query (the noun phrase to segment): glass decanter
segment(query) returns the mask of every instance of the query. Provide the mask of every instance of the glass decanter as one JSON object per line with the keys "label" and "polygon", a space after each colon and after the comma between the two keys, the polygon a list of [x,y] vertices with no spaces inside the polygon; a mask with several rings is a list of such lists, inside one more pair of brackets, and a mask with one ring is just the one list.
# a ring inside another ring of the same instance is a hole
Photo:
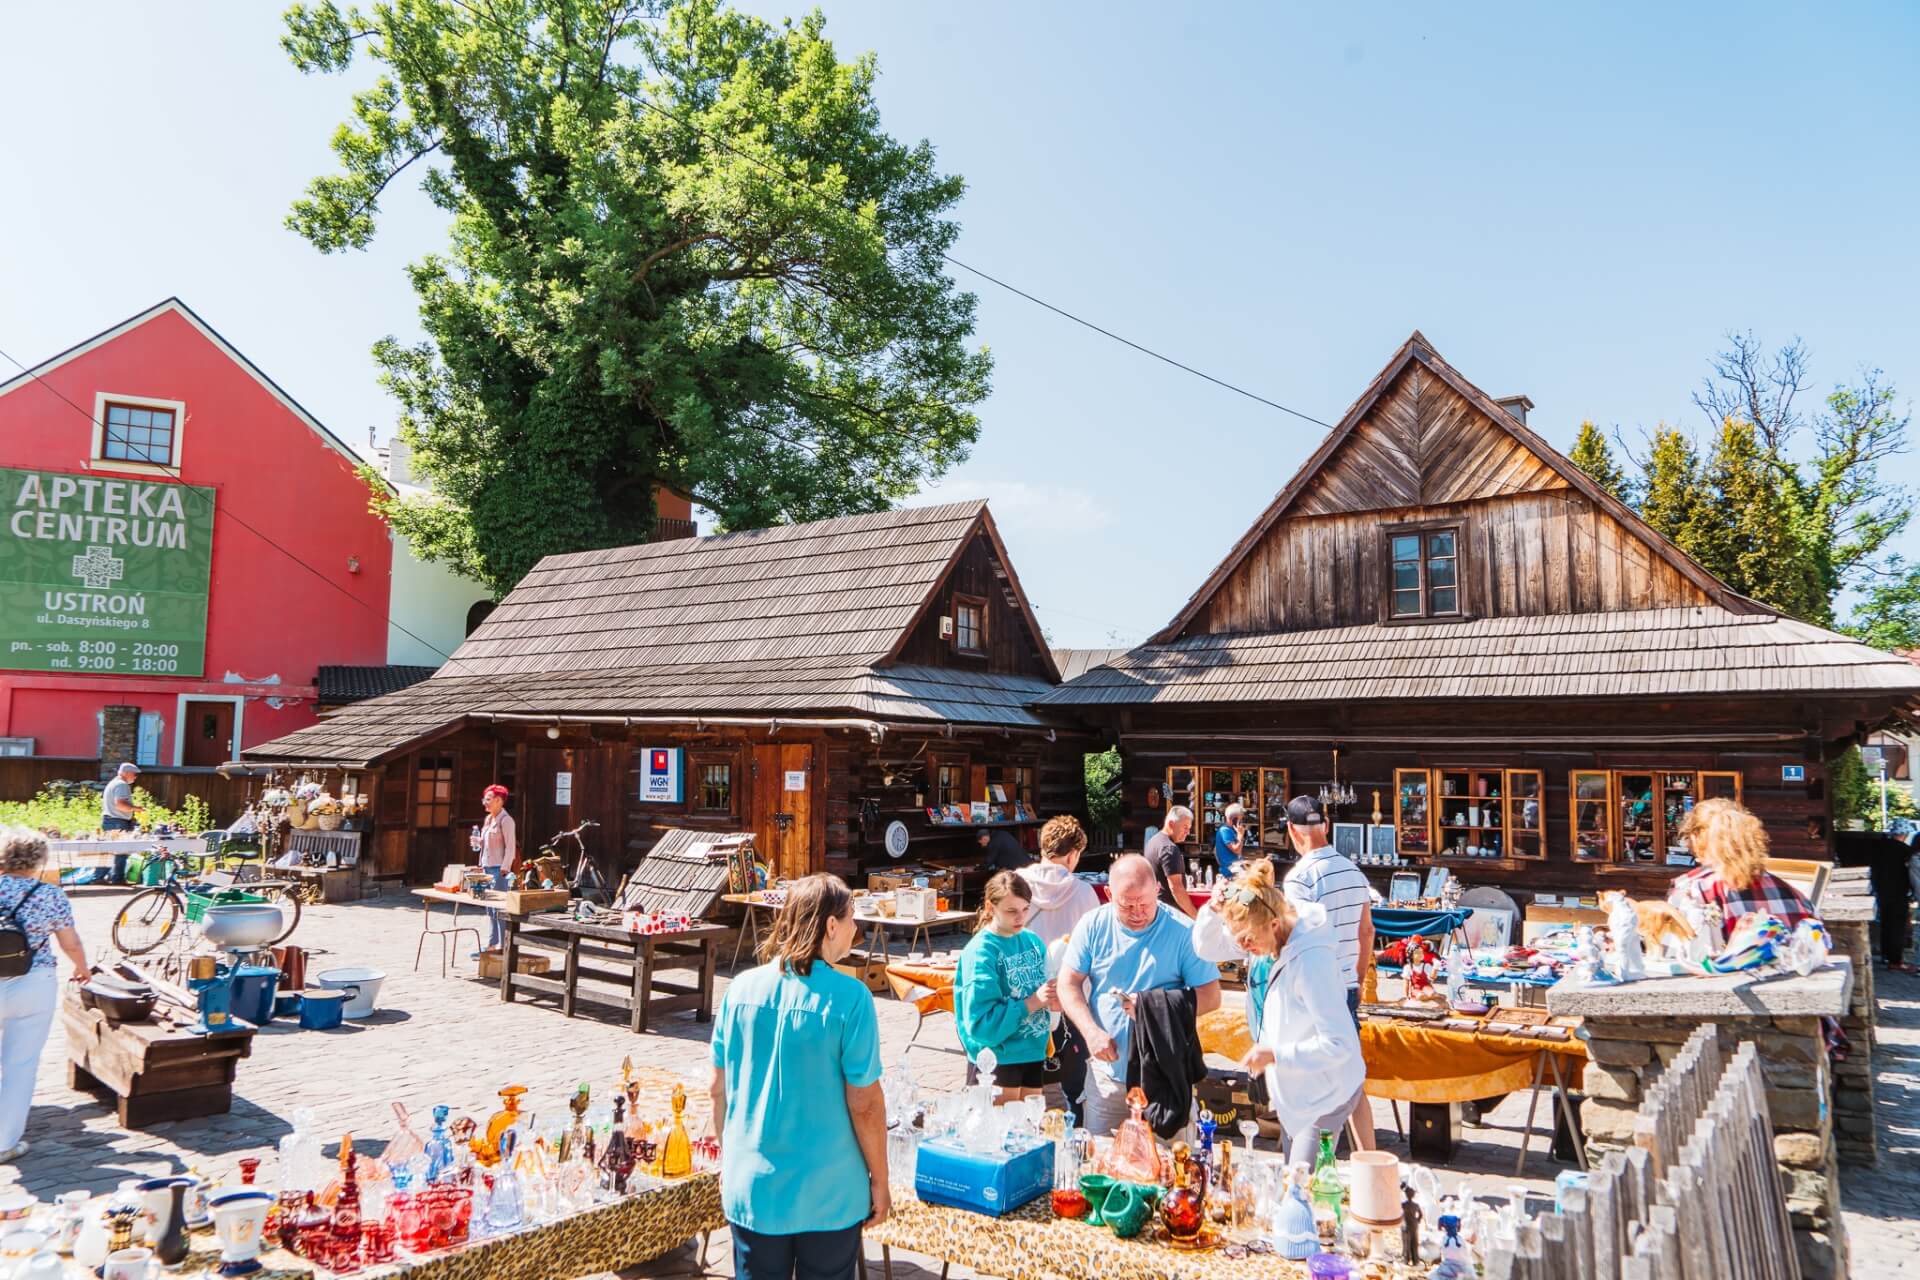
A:
{"label": "glass decanter", "polygon": [[391,1171],[405,1167],[415,1156],[424,1152],[424,1144],[411,1126],[409,1113],[402,1103],[396,1101],[391,1104],[396,1120],[394,1136],[388,1141],[382,1153],[382,1158]]}
{"label": "glass decanter", "polygon": [[687,1100],[685,1088],[676,1082],[671,1096],[672,1122],[661,1152],[661,1175],[668,1178],[687,1177],[692,1171],[692,1151],[691,1140],[684,1123],[684,1112]]}
{"label": "glass decanter", "polygon": [[581,1159],[588,1142],[588,1130],[585,1119],[590,1106],[590,1086],[583,1081],[578,1087],[568,1106],[573,1118],[571,1124],[561,1138],[557,1155],[558,1162],[562,1165]]}
{"label": "glass decanter", "polygon": [[510,1231],[522,1225],[525,1213],[525,1195],[520,1173],[514,1168],[513,1157],[519,1131],[510,1127],[501,1133],[496,1171],[494,1175],[487,1215],[488,1226],[495,1232]]}
{"label": "glass decanter", "polygon": [[525,1086],[510,1085],[498,1091],[502,1107],[489,1118],[483,1136],[477,1137],[471,1144],[475,1157],[486,1168],[492,1169],[502,1158],[500,1144],[502,1135],[521,1121],[520,1100],[527,1090]]}
{"label": "glass decanter", "polygon": [[352,1134],[343,1136],[340,1152],[340,1190],[329,1219],[326,1256],[321,1262],[328,1270],[340,1275],[352,1274],[360,1270],[362,1221],[360,1195],[354,1158]]}
{"label": "glass decanter", "polygon": [[1172,1147],[1174,1171],[1170,1188],[1160,1203],[1160,1211],[1169,1235],[1170,1243],[1176,1248],[1192,1248],[1197,1244],[1206,1221],[1205,1198],[1198,1165],[1192,1160],[1190,1151],[1185,1143],[1175,1142]]}
{"label": "glass decanter", "polygon": [[601,1160],[601,1167],[607,1176],[607,1184],[616,1194],[625,1195],[627,1188],[627,1182],[636,1164],[636,1155],[628,1139],[624,1125],[625,1097],[617,1097],[614,1101],[614,1119]]}
{"label": "glass decanter", "polygon": [[1084,1218],[1091,1207],[1079,1184],[1083,1170],[1082,1149],[1070,1133],[1055,1142],[1055,1164],[1050,1203],[1055,1216],[1070,1219]]}
{"label": "glass decanter", "polygon": [[455,1157],[453,1144],[448,1134],[447,1123],[450,1108],[443,1103],[433,1108],[433,1126],[423,1149],[427,1160],[426,1177],[429,1184],[437,1184],[447,1181],[453,1176],[455,1169]]}
{"label": "glass decanter", "polygon": [[1118,1179],[1145,1184],[1159,1184],[1162,1179],[1162,1164],[1152,1131],[1144,1117],[1147,1100],[1143,1091],[1136,1086],[1127,1095],[1132,1114],[1118,1126],[1106,1158],[1105,1173]]}

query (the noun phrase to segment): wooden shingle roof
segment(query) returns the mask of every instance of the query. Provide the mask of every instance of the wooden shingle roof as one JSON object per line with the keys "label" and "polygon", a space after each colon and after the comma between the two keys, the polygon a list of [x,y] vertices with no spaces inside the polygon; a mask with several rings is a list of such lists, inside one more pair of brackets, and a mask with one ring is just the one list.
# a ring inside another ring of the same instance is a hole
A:
{"label": "wooden shingle roof", "polygon": [[1628,612],[1478,619],[1450,625],[1403,627],[1376,624],[1287,633],[1194,636],[1169,644],[1148,644],[1090,670],[1039,699],[1038,706],[1309,702],[1428,699],[1521,699],[1759,694],[1904,694],[1907,705],[1920,705],[1920,669],[1896,656],[1797,620],[1766,613],[1736,613],[1713,605]]}
{"label": "wooden shingle roof", "polygon": [[[544,558],[431,678],[396,693],[353,705],[324,722],[243,751],[248,760],[330,762],[364,767],[468,720],[489,715],[666,716],[858,716],[876,720],[1042,727],[1029,703],[1055,686],[1051,679],[892,663],[894,656],[977,531],[1006,559],[984,501],[973,501]],[[1015,598],[1039,644],[1039,629],[1006,565]]]}

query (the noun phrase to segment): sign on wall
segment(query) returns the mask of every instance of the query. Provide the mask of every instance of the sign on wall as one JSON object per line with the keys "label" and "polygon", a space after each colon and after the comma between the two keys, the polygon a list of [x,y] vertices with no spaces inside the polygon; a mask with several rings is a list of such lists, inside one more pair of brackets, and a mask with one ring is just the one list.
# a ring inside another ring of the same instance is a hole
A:
{"label": "sign on wall", "polygon": [[642,751],[639,799],[643,802],[678,803],[683,799],[681,771],[681,750],[676,748],[644,747]]}
{"label": "sign on wall", "polygon": [[554,804],[562,806],[570,805],[572,801],[572,773],[567,771],[560,771],[555,774],[555,795]]}
{"label": "sign on wall", "polygon": [[213,488],[115,477],[0,469],[0,668],[130,675],[203,675],[214,500]]}

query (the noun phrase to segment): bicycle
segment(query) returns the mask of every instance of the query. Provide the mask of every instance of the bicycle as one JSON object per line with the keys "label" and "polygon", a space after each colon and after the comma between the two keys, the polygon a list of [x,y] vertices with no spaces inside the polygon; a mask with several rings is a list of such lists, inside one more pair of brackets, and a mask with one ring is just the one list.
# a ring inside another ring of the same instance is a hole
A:
{"label": "bicycle", "polygon": [[587,853],[581,833],[600,824],[592,820],[585,820],[573,829],[557,833],[541,849],[541,855],[559,858],[564,866],[564,858],[557,847],[562,840],[572,839],[579,857],[575,867],[567,882],[574,897],[609,905],[612,901],[612,893]]}
{"label": "bicycle", "polygon": [[[166,944],[188,915],[187,889],[201,887],[199,882],[184,883],[179,877],[190,861],[209,861],[217,855],[192,855],[163,850],[149,859],[148,864],[164,867],[161,883],[134,894],[115,916],[111,929],[112,944],[126,956],[144,955]],[[247,882],[245,891],[263,896],[282,913],[285,927],[266,944],[270,947],[281,943],[292,934],[299,923],[302,905],[298,887],[288,882],[261,879]]]}

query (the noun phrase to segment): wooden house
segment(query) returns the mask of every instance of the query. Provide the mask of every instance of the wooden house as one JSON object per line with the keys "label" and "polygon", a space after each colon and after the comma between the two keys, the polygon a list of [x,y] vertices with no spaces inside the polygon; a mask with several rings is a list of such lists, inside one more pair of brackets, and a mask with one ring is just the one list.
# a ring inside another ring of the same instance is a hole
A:
{"label": "wooden house", "polygon": [[393,693],[349,704],[317,726],[247,750],[246,760],[354,778],[352,788],[374,797],[373,874],[422,882],[468,856],[468,832],[482,819],[481,791],[492,782],[507,784],[523,844],[531,849],[588,819],[587,845],[610,880],[628,872],[666,828],[754,832],[764,860],[783,879],[826,868],[850,876],[869,866],[894,865],[886,834],[898,822],[907,838],[904,859],[978,863],[977,833],[985,822],[1009,828],[1027,842],[1044,816],[1083,809],[1082,756],[1090,740],[1028,704],[1057,685],[1060,676],[984,502],[968,502],[544,558],[432,677]]}
{"label": "wooden house", "polygon": [[1655,891],[1690,859],[1677,830],[1690,805],[1707,796],[1735,796],[1764,819],[1779,855],[1825,858],[1832,847],[1825,763],[1890,717],[1920,707],[1920,668],[1736,595],[1526,427],[1524,396],[1497,402],[1465,379],[1415,332],[1169,624],[1145,645],[1084,672],[1039,700],[1038,710],[1077,712],[1104,726],[1124,750],[1127,845],[1175,802],[1195,809],[1194,851],[1209,850],[1222,810],[1236,798],[1248,807],[1255,844],[1285,849],[1284,801],[1338,783],[1356,794],[1337,814],[1337,845],[1457,868],[1464,878],[1541,889]]}

